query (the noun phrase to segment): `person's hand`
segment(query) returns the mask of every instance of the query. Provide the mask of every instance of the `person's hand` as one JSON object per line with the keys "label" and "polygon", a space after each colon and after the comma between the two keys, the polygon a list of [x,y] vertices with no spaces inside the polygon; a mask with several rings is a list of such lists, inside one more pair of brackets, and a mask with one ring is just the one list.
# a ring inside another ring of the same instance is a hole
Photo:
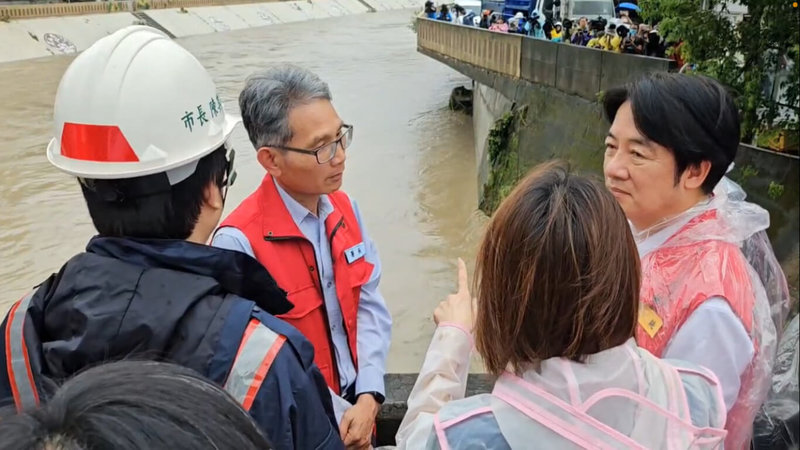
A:
{"label": "person's hand", "polygon": [[362,450],[371,448],[372,434],[377,414],[380,406],[373,396],[369,394],[363,394],[358,397],[355,405],[346,411],[342,419],[340,426],[340,435],[343,442],[348,450]]}
{"label": "person's hand", "polygon": [[471,297],[468,286],[468,278],[466,266],[463,260],[459,257],[458,262],[458,291],[454,294],[448,295],[448,297],[438,305],[434,312],[434,320],[437,325],[443,322],[451,322],[462,326],[471,331],[473,328],[475,313],[475,300]]}

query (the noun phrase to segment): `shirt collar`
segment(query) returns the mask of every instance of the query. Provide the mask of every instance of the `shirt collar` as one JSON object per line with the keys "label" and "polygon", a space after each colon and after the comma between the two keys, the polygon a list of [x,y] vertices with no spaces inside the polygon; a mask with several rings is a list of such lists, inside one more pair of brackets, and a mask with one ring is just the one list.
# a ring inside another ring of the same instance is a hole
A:
{"label": "shirt collar", "polygon": [[[661,246],[670,238],[683,228],[696,214],[691,214],[684,217],[682,217],[674,223],[646,237],[637,245],[640,258],[644,258],[648,254]],[[633,233],[635,234],[636,232],[632,224],[629,222]]]}
{"label": "shirt collar", "polygon": [[661,247],[665,243],[693,219],[707,210],[713,198],[713,195],[706,200],[702,200],[686,211],[666,220],[662,224],[651,227],[652,232],[637,231],[629,220],[630,227],[636,241],[640,258],[642,258],[657,248]]}
{"label": "shirt collar", "polygon": [[[317,217],[310,211],[291,196],[284,189],[273,177],[273,181],[276,187],[278,193],[296,225],[299,227],[303,220],[310,217],[310,218],[317,219]],[[330,202],[327,195],[321,195],[319,201],[319,217],[318,219],[324,221],[333,210],[332,204]]]}

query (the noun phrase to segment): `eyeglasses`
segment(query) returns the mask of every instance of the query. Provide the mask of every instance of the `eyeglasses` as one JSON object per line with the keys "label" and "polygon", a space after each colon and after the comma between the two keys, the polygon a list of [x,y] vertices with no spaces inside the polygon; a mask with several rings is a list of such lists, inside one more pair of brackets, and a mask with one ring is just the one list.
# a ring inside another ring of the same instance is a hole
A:
{"label": "eyeglasses", "polygon": [[318,164],[325,164],[333,159],[340,145],[344,151],[349,147],[352,142],[353,132],[353,126],[345,124],[340,129],[338,138],[331,142],[323,145],[311,150],[294,148],[285,146],[269,145],[265,147],[270,147],[294,152],[306,154],[315,156]]}
{"label": "eyeglasses", "polygon": [[220,186],[223,202],[225,201],[227,193],[229,187],[233,185],[237,177],[237,173],[234,169],[235,151],[233,148],[230,148],[227,157],[226,167],[224,177],[221,182]]}

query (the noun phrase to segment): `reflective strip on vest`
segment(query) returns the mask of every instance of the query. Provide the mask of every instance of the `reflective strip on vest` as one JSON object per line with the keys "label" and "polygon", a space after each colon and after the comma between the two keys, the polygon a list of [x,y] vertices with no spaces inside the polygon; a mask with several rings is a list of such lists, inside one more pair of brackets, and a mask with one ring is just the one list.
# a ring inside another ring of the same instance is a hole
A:
{"label": "reflective strip on vest", "polygon": [[262,324],[258,320],[254,319],[248,324],[229,375],[224,387],[242,406],[245,410],[249,411],[262,384],[275,358],[286,340],[285,336],[279,335]]}
{"label": "reflective strip on vest", "polygon": [[8,377],[17,410],[21,411],[37,406],[39,402],[39,396],[34,381],[30,365],[28,352],[24,337],[24,326],[28,308],[32,298],[36,291],[32,291],[15,304],[11,309],[8,316],[5,332],[5,347]]}

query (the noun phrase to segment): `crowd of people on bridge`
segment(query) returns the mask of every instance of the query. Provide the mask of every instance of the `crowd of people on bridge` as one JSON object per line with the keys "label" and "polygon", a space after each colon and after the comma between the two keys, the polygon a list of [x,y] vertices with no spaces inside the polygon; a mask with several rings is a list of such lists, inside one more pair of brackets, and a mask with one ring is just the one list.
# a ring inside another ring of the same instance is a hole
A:
{"label": "crowd of people on bridge", "polygon": [[[284,64],[252,74],[238,97],[241,118],[226,109],[207,70],[186,50],[157,29],[132,25],[99,40],[70,63],[56,92],[53,138],[45,151],[50,164],[76,178],[98,234],[61,269],[15,302],[0,327],[0,450],[101,449],[369,449],[375,445],[375,420],[386,395],[384,380],[393,322],[379,287],[383,268],[356,201],[340,189],[355,126],[337,114],[328,85],[308,69]],[[790,302],[786,280],[765,233],[770,221],[765,210],[745,200],[743,191],[725,176],[738,152],[739,116],[730,94],[713,79],[678,74],[654,74],[607,92],[602,102],[609,124],[601,184],[558,161],[540,165],[524,177],[494,213],[480,244],[473,283],[464,262],[458,260],[458,289],[432,311],[436,327],[397,436],[397,449],[530,448],[530,442],[548,448],[748,448],[756,415],[770,393],[772,371]],[[223,220],[223,207],[237,177],[231,134],[242,123],[256,152],[254,161],[266,171],[261,184]],[[497,378],[491,393],[465,397],[472,349]],[[150,69],[157,60],[172,77]]]}
{"label": "crowd of people on bridge", "polygon": [[[535,11],[529,16],[527,12],[518,12],[513,15],[506,15],[502,11],[482,10],[479,15],[457,4],[442,4],[437,8],[432,1],[428,0],[425,4],[423,13],[427,18],[454,23],[460,25],[477,27],[497,32],[519,34],[550,41],[622,53],[665,58],[669,48],[680,44],[672,42],[667,43],[659,33],[658,27],[644,23],[636,12],[623,10],[619,12],[619,17],[610,19],[582,17],[572,20],[568,19],[558,20],[542,16]],[[674,57],[681,67],[680,55],[677,51]]]}

